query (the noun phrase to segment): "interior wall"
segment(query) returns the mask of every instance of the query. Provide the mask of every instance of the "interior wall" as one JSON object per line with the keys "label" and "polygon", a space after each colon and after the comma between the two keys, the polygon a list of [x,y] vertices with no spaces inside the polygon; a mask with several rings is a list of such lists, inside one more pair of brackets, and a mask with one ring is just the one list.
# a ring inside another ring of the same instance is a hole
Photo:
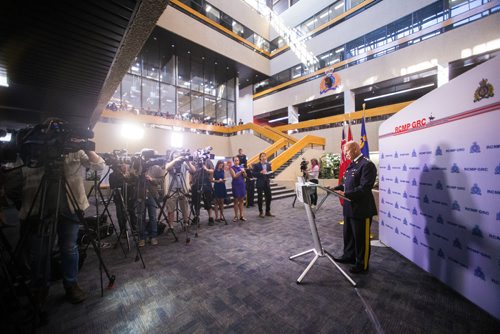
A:
{"label": "interior wall", "polygon": [[[126,140],[121,134],[121,124],[98,122],[94,128],[94,140],[96,144],[96,152],[102,153],[107,152],[111,152],[116,149],[126,149],[131,154],[138,152],[144,148],[148,148],[156,150],[160,154],[165,154],[166,150],[172,149],[171,140],[171,136],[174,131],[154,128],[144,128],[144,137],[139,140]],[[227,156],[231,154],[228,137],[191,133],[193,132],[175,132],[183,134],[183,148],[190,149],[191,151],[209,146],[213,147],[212,153],[218,156]]]}
{"label": "interior wall", "polygon": [[239,134],[239,135],[228,137],[229,141],[230,156],[236,156],[239,148],[242,148],[244,153],[247,155],[247,158],[250,158],[258,154],[270,146],[270,143],[267,142],[260,138],[259,138],[252,134]]}
{"label": "interior wall", "polygon": [[253,122],[253,90],[252,85],[250,85],[240,90],[239,91],[239,95],[237,101],[237,114],[236,125],[240,119],[245,123]]}

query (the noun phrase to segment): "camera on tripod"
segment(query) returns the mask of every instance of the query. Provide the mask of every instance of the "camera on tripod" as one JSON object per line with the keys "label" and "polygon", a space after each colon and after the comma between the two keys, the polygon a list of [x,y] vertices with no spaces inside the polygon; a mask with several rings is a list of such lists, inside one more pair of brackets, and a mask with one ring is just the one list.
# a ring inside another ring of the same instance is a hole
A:
{"label": "camera on tripod", "polygon": [[62,120],[52,120],[38,125],[17,130],[0,131],[0,135],[7,137],[10,132],[10,142],[3,142],[0,146],[0,162],[15,162],[19,156],[26,166],[32,168],[36,168],[44,166],[49,162],[62,161],[65,155],[69,153],[76,152],[80,150],[91,151],[95,150],[95,143],[87,139],[93,138],[93,132],[87,129],[77,128]]}
{"label": "camera on tripod", "polygon": [[110,153],[105,153],[99,154],[103,159],[107,165],[113,169],[115,169],[120,165],[124,164],[131,165],[132,161],[131,157],[126,156],[127,152],[127,151],[123,149],[121,150],[114,150]]}
{"label": "camera on tripod", "polygon": [[199,149],[194,152],[193,155],[193,161],[195,165],[197,168],[201,168],[207,160],[215,159],[215,155],[210,153],[213,148],[211,146],[207,146],[206,148]]}
{"label": "camera on tripod", "polygon": [[304,173],[305,172],[308,170],[308,161],[304,158],[302,158],[302,161],[300,163],[300,171]]}

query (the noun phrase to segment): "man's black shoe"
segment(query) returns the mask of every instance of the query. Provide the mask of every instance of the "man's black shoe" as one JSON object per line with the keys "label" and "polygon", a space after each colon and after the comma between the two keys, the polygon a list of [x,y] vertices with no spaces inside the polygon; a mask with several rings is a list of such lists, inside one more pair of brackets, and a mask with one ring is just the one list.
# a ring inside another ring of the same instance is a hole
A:
{"label": "man's black shoe", "polygon": [[214,219],[211,217],[209,217],[208,225],[211,226],[215,225],[214,224]]}
{"label": "man's black shoe", "polygon": [[349,269],[350,272],[356,274],[365,272],[365,271],[362,266],[354,266]]}
{"label": "man's black shoe", "polygon": [[356,260],[347,258],[341,257],[337,258],[333,258],[336,262],[340,263],[355,264],[355,261]]}

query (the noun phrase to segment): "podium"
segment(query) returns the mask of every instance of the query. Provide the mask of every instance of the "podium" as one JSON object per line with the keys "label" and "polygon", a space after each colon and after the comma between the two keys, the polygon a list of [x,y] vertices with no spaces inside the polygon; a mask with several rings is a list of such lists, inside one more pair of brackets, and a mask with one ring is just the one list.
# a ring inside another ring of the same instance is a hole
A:
{"label": "podium", "polygon": [[[304,204],[305,209],[309,224],[313,240],[314,248],[308,250],[292,256],[288,258],[292,260],[310,253],[314,253],[314,257],[299,277],[296,282],[300,284],[309,271],[319,258],[326,257],[344,276],[353,286],[356,286],[356,282],[335,262],[332,255],[325,250],[322,247],[315,219],[316,215],[329,195],[333,195],[342,198],[346,201],[350,201],[349,199],[335,192],[328,188],[323,187],[317,184],[308,182],[304,183],[299,181],[296,185],[296,191],[297,199]],[[310,196],[315,188],[319,188],[325,190],[327,194],[313,211],[310,204]]]}

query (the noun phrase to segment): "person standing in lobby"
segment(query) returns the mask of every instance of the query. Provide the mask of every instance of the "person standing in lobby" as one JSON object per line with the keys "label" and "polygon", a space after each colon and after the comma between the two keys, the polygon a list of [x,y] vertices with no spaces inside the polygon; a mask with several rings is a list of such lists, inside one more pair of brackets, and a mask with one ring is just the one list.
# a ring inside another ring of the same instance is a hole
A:
{"label": "person standing in lobby", "polygon": [[[264,216],[275,217],[271,212],[271,206],[272,196],[270,186],[270,177],[272,174],[271,164],[267,162],[267,158],[266,153],[262,152],[259,156],[259,162],[253,165],[253,174],[256,179],[256,184],[258,197],[259,217],[263,218]],[[265,216],[263,212],[263,195],[264,193],[266,204],[266,212]]]}
{"label": "person standing in lobby", "polygon": [[372,189],[376,179],[377,172],[375,164],[362,155],[359,144],[353,141],[348,141],[344,147],[344,153],[347,159],[352,161],[345,171],[343,179],[343,184],[334,188],[335,191],[349,199],[349,201],[344,201],[343,210],[344,218],[343,235],[344,245],[343,256],[333,259],[337,262],[353,264],[354,266],[350,268],[350,273],[360,273],[368,270],[368,264],[370,253],[370,228],[372,217],[377,214],[375,202],[372,192]]}
{"label": "person standing in lobby", "polygon": [[246,221],[246,218],[244,216],[244,199],[246,195],[246,190],[244,177],[246,177],[246,173],[244,167],[239,165],[241,164],[237,155],[233,160],[233,165],[230,170],[232,178],[232,192],[234,200],[234,208],[235,216],[232,222],[236,222],[239,216],[239,220]]}

